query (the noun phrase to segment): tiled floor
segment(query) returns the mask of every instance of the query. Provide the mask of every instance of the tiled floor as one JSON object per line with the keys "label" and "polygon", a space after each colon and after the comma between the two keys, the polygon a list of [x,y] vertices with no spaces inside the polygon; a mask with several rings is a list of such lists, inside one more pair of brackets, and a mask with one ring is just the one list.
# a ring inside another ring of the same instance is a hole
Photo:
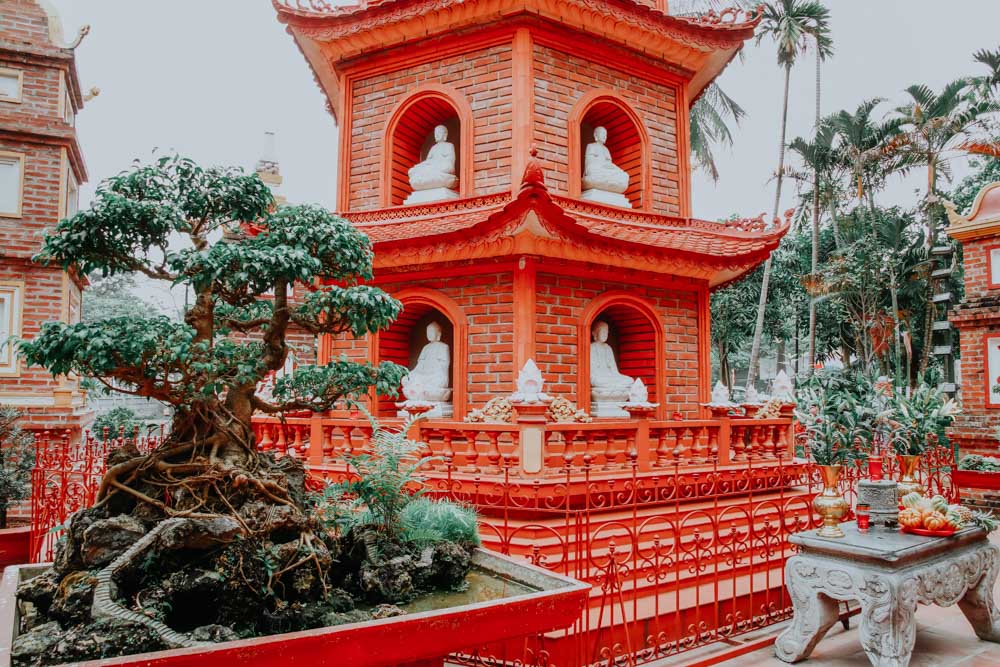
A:
{"label": "tiled floor", "polygon": [[[979,640],[957,606],[942,608],[934,606],[921,606],[917,613],[917,636],[910,667],[1000,667],[1000,645]],[[870,665],[869,661],[860,647],[857,629],[857,618],[852,618],[850,630],[846,631],[838,623],[817,646],[808,660],[799,664],[803,667],[841,667]],[[787,667],[787,664],[774,658],[771,646],[720,664],[726,667]],[[990,540],[1000,546],[1000,534],[994,532]],[[1000,601],[1000,584],[995,589],[996,600]]]}

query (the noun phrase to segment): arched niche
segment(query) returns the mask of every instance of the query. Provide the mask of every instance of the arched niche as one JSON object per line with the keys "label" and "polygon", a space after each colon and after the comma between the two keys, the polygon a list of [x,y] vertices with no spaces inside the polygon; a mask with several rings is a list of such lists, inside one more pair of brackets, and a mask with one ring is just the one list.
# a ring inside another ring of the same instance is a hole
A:
{"label": "arched niche", "polygon": [[650,302],[627,292],[619,291],[603,294],[592,301],[583,312],[578,327],[578,357],[577,404],[588,412],[591,408],[590,359],[591,332],[595,322],[602,320],[609,324],[609,344],[613,349],[619,372],[634,378],[641,378],[648,389],[650,402],[659,404],[656,410],[657,418],[663,419],[667,408],[664,402],[665,372],[664,359],[665,355],[663,326],[657,312]]}
{"label": "arched niche", "polygon": [[[374,362],[390,361],[411,369],[416,364],[420,351],[427,342],[426,329],[431,322],[436,322],[442,327],[442,341],[449,345],[451,351],[450,382],[455,419],[460,420],[466,415],[466,397],[467,325],[465,315],[460,306],[444,294],[426,288],[411,288],[392,295],[403,304],[403,311],[389,328],[378,333],[374,343]],[[401,394],[398,398],[377,396],[377,414],[384,417],[396,415],[395,402],[403,399]]]}
{"label": "arched niche", "polygon": [[455,145],[459,196],[470,196],[473,181],[472,138],[473,126],[471,108],[462,94],[448,86],[428,85],[414,92],[397,104],[388,121],[383,142],[383,171],[382,206],[400,206],[411,192],[408,173],[409,169],[424,159],[433,142],[433,130],[438,125],[444,125],[448,130],[448,141]]}
{"label": "arched niche", "polygon": [[650,205],[651,179],[649,165],[650,160],[648,135],[640,118],[623,99],[612,90],[596,90],[586,95],[577,102],[570,114],[568,121],[568,189],[570,197],[580,197],[582,189],[582,178],[586,146],[594,140],[593,129],[602,126],[608,130],[607,147],[615,164],[629,174],[629,186],[624,194],[634,209],[648,209]]}

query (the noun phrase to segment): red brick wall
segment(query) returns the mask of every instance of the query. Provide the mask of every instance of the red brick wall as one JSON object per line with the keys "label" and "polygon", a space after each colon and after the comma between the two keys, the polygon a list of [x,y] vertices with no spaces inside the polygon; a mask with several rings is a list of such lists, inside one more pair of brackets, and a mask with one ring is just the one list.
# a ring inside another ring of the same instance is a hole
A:
{"label": "red brick wall", "polygon": [[966,241],[963,245],[963,258],[965,299],[970,300],[989,295],[1000,295],[1000,287],[988,288],[989,282],[988,269],[989,271],[988,254],[989,248],[1000,245],[1000,235],[988,238]]}
{"label": "red brick wall", "polygon": [[664,365],[666,378],[664,402],[669,413],[680,412],[689,418],[697,418],[699,385],[698,348],[698,310],[696,293],[675,291],[634,285],[539,273],[537,280],[536,316],[538,324],[536,336],[536,361],[547,380],[546,392],[576,401],[577,361],[580,354],[590,352],[577,350],[578,328],[584,310],[593,300],[606,292],[624,290],[651,303],[659,314],[664,333],[665,353]]}
{"label": "red brick wall", "polygon": [[[350,210],[379,208],[382,167],[382,148],[386,125],[397,104],[416,88],[424,84],[443,84],[462,92],[472,109],[474,129],[474,181],[473,194],[480,195],[504,191],[510,188],[512,68],[511,70],[511,44],[501,44],[476,52],[465,53],[357,80],[353,86],[349,195],[346,208]],[[464,156],[470,153],[463,147],[459,147]]]}
{"label": "red brick wall", "polygon": [[[22,197],[22,214],[20,218],[0,218],[0,281],[23,282],[21,335],[28,340],[36,336],[45,321],[64,319],[70,295],[79,304],[79,288],[57,267],[44,267],[30,262],[30,257],[40,249],[45,234],[52,230],[59,218],[62,169],[61,149],[44,143],[11,139],[3,135],[2,128],[42,132],[65,131],[66,125],[60,112],[60,70],[67,71],[73,66],[65,51],[50,43],[47,14],[32,0],[7,0],[0,12],[0,66],[21,70],[23,74],[22,99],[20,103],[0,102],[0,150],[24,154],[24,173]],[[76,382],[55,378],[39,367],[27,367],[21,362],[19,377],[0,377],[0,402],[13,403],[29,414],[25,425],[32,429],[78,427],[91,417],[80,404],[83,397],[65,393],[76,388]],[[59,400],[73,402],[74,406],[52,407],[23,407],[25,403],[53,402],[54,391],[60,393]],[[30,59],[19,55],[22,46],[33,54]],[[36,55],[59,57],[40,62]]]}
{"label": "red brick wall", "polygon": [[[680,198],[675,93],[673,88],[542,45],[534,45],[535,142],[541,159],[551,164],[566,165],[568,158],[568,118],[576,102],[587,93],[598,88],[611,88],[626,100],[645,124],[651,148],[647,168],[652,170],[652,211],[665,214],[680,215]],[[551,192],[567,194],[567,169],[549,169],[546,173],[546,183]],[[590,137],[583,137],[583,143],[589,142]]]}

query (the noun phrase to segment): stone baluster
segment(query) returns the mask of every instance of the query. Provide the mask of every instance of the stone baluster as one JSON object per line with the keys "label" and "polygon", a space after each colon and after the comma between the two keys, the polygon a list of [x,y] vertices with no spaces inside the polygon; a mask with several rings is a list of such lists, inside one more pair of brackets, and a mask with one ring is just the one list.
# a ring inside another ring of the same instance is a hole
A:
{"label": "stone baluster", "polygon": [[490,472],[497,474],[501,473],[500,462],[501,455],[499,445],[500,432],[494,431],[488,431],[487,434],[489,441],[489,449],[487,455],[487,459],[490,464]]}

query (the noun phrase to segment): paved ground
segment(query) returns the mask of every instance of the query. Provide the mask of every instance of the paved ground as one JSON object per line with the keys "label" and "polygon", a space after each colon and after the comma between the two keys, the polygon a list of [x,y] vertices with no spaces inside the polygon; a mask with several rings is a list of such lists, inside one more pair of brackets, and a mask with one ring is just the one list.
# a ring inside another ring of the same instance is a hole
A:
{"label": "paved ground", "polygon": [[[979,640],[957,606],[942,608],[934,606],[920,606],[917,613],[917,638],[910,667],[1000,667],[1000,645]],[[809,660],[799,663],[802,667],[837,667],[862,666],[870,664],[860,645],[857,629],[857,618],[851,620],[851,629],[847,631],[838,623],[817,646]],[[787,667],[787,664],[774,658],[771,646],[719,664],[728,667]],[[991,541],[1000,546],[1000,531],[991,534]],[[1000,581],[994,592],[1000,602]]]}

